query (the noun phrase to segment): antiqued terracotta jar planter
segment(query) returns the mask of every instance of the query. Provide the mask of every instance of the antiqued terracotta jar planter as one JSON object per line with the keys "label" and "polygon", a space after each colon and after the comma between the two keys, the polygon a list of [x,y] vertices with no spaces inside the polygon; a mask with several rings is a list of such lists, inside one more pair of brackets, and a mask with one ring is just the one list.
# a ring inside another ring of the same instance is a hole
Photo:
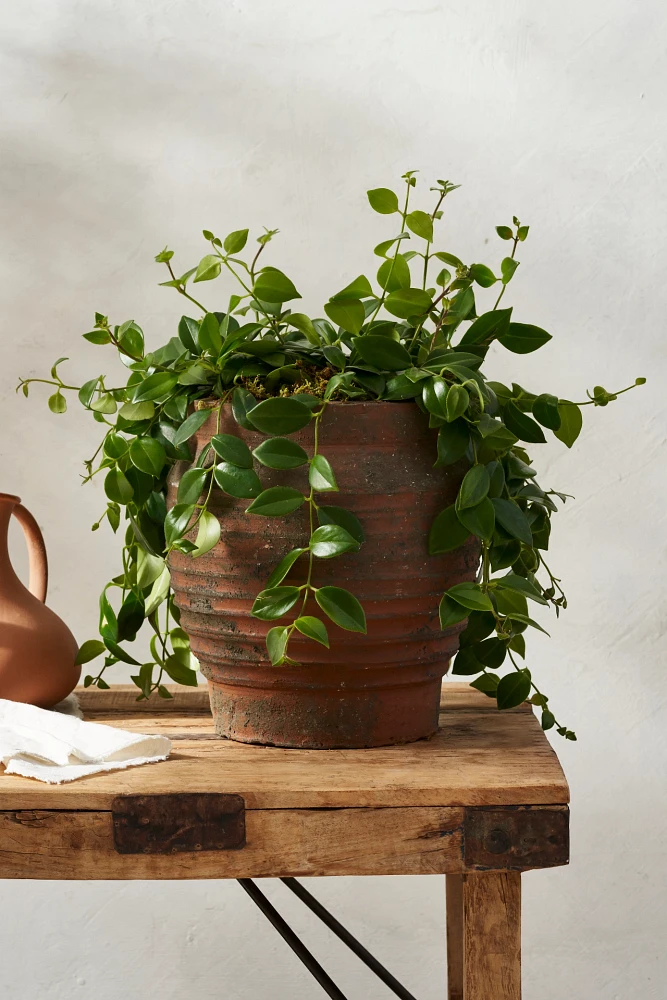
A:
{"label": "antiqued terracotta jar planter", "polygon": [[[367,635],[330,627],[330,649],[295,634],[289,652],[300,666],[271,666],[264,641],[270,625],[251,616],[251,606],[273,568],[289,550],[308,542],[307,515],[302,508],[287,517],[273,518],[245,514],[249,502],[214,491],[210,507],[222,524],[221,540],[211,552],[196,559],[176,552],[171,555],[172,584],[186,631],[209,684],[216,729],[221,736],[245,742],[318,749],[372,747],[413,741],[433,734],[437,728],[441,680],[456,649],[463,624],[442,632],[438,620],[438,603],[443,591],[456,583],[475,579],[479,547],[474,538],[448,555],[428,556],[427,541],[430,525],[441,510],[454,502],[466,463],[435,469],[436,432],[429,429],[427,418],[413,402],[370,402],[329,403],[320,430],[320,442],[345,492],[321,494],[317,502],[351,509],[362,522],[366,539],[359,552],[316,562],[315,586],[342,585],[356,595],[367,611]],[[287,472],[261,468],[262,486],[287,485],[307,491],[307,472],[302,468]],[[222,411],[220,432],[240,435],[252,450],[266,437],[238,427],[228,404]],[[211,418],[197,434],[197,454],[217,431]],[[312,454],[312,427],[290,436]],[[298,561],[287,581],[300,586],[306,578]],[[173,503],[180,471],[177,467],[170,491]],[[322,614],[312,600],[305,614]]]}

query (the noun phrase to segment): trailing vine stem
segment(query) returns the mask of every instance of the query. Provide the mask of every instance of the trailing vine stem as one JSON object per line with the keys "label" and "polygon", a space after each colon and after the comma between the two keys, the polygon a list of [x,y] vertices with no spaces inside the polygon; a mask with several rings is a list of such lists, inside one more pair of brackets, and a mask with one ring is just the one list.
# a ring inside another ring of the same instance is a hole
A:
{"label": "trailing vine stem", "polygon": [[[444,199],[457,186],[439,179],[431,211],[411,208],[416,171],[407,171],[404,199],[386,187],[368,191],[370,207],[383,216],[400,216],[400,233],[374,248],[381,261],[375,289],[365,274],[357,277],[325,303],[326,319],[292,311],[291,304],[301,297],[292,280],[278,268],[258,265],[278,229],[265,229],[247,260],[242,256],[250,230],[237,228],[222,239],[204,229],[210,251],[190,270],[177,278],[168,247],[155,256],[171,276],[165,281],[204,315],[181,317],[176,335],[156,350],[146,351],[143,331],[133,319],[116,326],[101,312],[84,338],[91,344],[115,348],[129,371],[126,385],[107,389],[104,374],[75,387],[59,377],[60,357],[51,368],[51,378],[21,378],[17,387],[27,396],[33,383],[52,386],[49,409],[62,415],[71,391],[103,430],[102,441],[85,465],[84,483],[103,473],[107,504],[92,529],[105,522],[122,535],[122,572],[105,586],[100,596],[99,637],[84,642],[77,661],[84,665],[102,656],[102,666],[83,681],[106,689],[105,670],[121,662],[135,667],[139,698],[171,697],[165,680],[196,685],[196,666],[171,588],[170,566],[173,559],[205,557],[221,539],[221,520],[209,508],[217,488],[255,517],[287,516],[307,504],[308,544],[285,554],[252,604],[252,615],[269,624],[266,649],[273,664],[296,663],[287,655],[290,639],[330,644],[330,625],[365,634],[366,614],[356,597],[341,586],[316,586],[316,560],[356,553],[364,543],[363,527],[352,511],[320,502],[320,493],[338,491],[335,471],[320,450],[320,429],[330,402],[374,400],[419,407],[433,431],[437,466],[459,482],[455,501],[438,513],[427,537],[429,555],[440,558],[476,538],[481,552],[478,576],[447,588],[439,604],[441,630],[462,629],[452,670],[506,710],[527,701],[541,710],[542,727],[574,740],[574,732],[559,723],[528,668],[517,661],[526,655],[525,633],[545,628],[528,613],[528,602],[558,615],[567,607],[565,592],[543,555],[550,545],[552,515],[570,495],[541,487],[526,448],[545,443],[547,431],[569,449],[581,434],[583,406],[605,407],[645,379],[612,393],[597,385],[579,402],[491,380],[482,370],[495,346],[520,356],[545,347],[552,336],[538,326],[516,321],[503,299],[519,265],[517,255],[530,230],[516,218],[495,230],[511,251],[495,265],[467,263],[436,242],[434,232]],[[227,312],[209,312],[187,285],[232,276],[240,291],[231,293]],[[308,490],[261,484],[262,468],[307,470]],[[263,436],[252,452],[241,434],[221,433],[223,405],[229,404],[238,427]],[[214,435],[193,460],[189,442],[214,412]],[[151,659],[140,663],[128,649],[147,622]],[[167,476],[176,462],[187,463],[174,499],[167,502]],[[310,456],[290,436],[313,423],[313,450]],[[305,584],[293,585],[289,573],[306,554]],[[426,240],[424,253],[402,250],[410,233]],[[429,288],[429,268],[436,259],[447,265],[434,282]],[[410,269],[413,257],[423,261],[414,285]],[[485,307],[481,300],[495,284],[500,290]],[[310,597],[319,611],[307,615]]]}

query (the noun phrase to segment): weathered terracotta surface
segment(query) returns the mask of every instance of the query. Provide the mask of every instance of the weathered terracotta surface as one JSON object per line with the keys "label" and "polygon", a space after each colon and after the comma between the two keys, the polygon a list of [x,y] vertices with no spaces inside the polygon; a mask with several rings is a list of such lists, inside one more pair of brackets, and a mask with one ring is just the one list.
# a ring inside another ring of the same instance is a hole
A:
{"label": "weathered terracotta surface", "polygon": [[[44,604],[47,588],[47,562],[43,538],[34,517],[21,505],[19,497],[0,493],[0,698],[33,704],[45,708],[51,707],[70,694],[79,680],[80,667],[75,665],[78,648],[75,638],[61,619]],[[24,586],[14,571],[9,558],[8,545],[8,528],[13,513],[24,530],[29,549],[30,563],[29,589]]]}
{"label": "weathered terracotta surface", "polygon": [[[345,631],[328,621],[312,599],[304,613],[317,615],[328,623],[331,650],[294,633],[288,651],[299,667],[271,667],[263,640],[271,625],[251,617],[251,604],[279,560],[292,548],[308,544],[307,507],[281,519],[244,514],[250,501],[236,500],[214,489],[211,509],[221,520],[222,539],[213,551],[195,560],[175,552],[171,558],[172,580],[185,629],[209,683],[217,733],[240,741],[308,748],[366,747],[413,741],[436,731],[441,679],[456,648],[461,625],[444,633],[439,629],[438,604],[444,588],[475,577],[478,551],[473,539],[447,556],[430,557],[427,550],[427,533],[436,514],[454,501],[465,465],[434,470],[436,433],[414,403],[355,402],[330,404],[320,426],[320,451],[332,464],[341,492],[318,494],[320,504],[341,506],[354,512],[363,523],[366,540],[359,552],[315,562],[314,586],[333,585],[350,590],[361,602],[367,615],[368,635]],[[306,468],[277,473],[255,464],[264,486],[289,485],[308,491]],[[238,427],[227,405],[222,413],[221,432],[241,435],[252,449],[265,437]],[[305,580],[306,557],[301,559],[284,582],[299,585]],[[290,437],[312,454],[313,431],[311,426]],[[216,431],[211,418],[197,434],[197,452]]]}

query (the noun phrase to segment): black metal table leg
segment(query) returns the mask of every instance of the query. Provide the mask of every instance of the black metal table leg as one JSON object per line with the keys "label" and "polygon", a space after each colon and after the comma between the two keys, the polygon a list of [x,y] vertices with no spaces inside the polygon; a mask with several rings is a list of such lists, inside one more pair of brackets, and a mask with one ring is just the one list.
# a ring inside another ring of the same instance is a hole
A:
{"label": "black metal table leg", "polygon": [[314,896],[294,878],[282,878],[281,881],[308,906],[337,937],[344,942],[357,957],[386,985],[402,1000],[415,1000],[414,996],[321,904]]}
{"label": "black metal table leg", "polygon": [[237,880],[244,889],[321,986],[332,1000],[346,1000],[345,996],[331,979],[289,926],[251,879],[244,878]]}
{"label": "black metal table leg", "polygon": [[[294,878],[282,878],[281,880],[361,960],[400,1000],[415,1000],[414,996],[320,903]],[[237,880],[244,889],[329,996],[335,1000],[346,1000],[345,996],[331,979],[283,918],[254,883],[252,879],[244,878]]]}

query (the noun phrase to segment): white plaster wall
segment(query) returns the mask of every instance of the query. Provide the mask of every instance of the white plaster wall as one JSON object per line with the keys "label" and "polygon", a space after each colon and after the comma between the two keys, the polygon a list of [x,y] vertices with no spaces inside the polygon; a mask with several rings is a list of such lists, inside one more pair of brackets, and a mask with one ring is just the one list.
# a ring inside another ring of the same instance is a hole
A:
{"label": "white plaster wall", "polygon": [[[553,705],[579,734],[577,745],[557,743],[574,792],[571,868],[525,876],[525,995],[532,1000],[647,1000],[665,996],[666,865],[665,736],[665,272],[667,268],[665,113],[667,12],[661,0],[466,0],[292,0],[94,0],[23,0],[3,4],[1,34],[1,230],[0,489],[21,494],[44,526],[52,563],[51,602],[83,639],[94,634],[96,593],[115,565],[115,545],[105,532],[88,533],[104,504],[99,490],[79,487],[80,460],[93,451],[97,431],[75,412],[53,417],[42,401],[13,396],[18,375],[40,375],[60,355],[70,355],[73,382],[102,371],[100,350],[79,340],[95,309],[139,321],[155,342],[170,336],[181,310],[177,295],[155,286],[162,278],[152,256],[168,241],[184,267],[202,255],[201,228],[281,227],[276,255],[313,307],[374,261],[369,249],[393,230],[366,206],[365,189],[392,183],[408,167],[465,184],[447,203],[447,250],[493,263],[501,253],[492,228],[517,214],[532,227],[512,293],[518,313],[554,332],[553,344],[532,358],[497,357],[497,375],[576,399],[597,381],[615,389],[644,374],[650,383],[604,410],[587,409],[584,433],[572,453],[555,442],[541,459],[545,483],[575,494],[555,528],[552,559],[565,579],[571,606],[550,640],[533,640],[530,663],[552,694]],[[320,994],[235,883],[0,883],[0,992],[5,1000],[141,1000],[145,997],[301,1000]],[[422,999],[444,996],[443,879],[425,878],[321,880],[316,890]],[[304,915],[297,900],[284,906],[351,996],[384,997],[383,989]],[[280,884],[266,883],[272,898],[287,896]]]}

